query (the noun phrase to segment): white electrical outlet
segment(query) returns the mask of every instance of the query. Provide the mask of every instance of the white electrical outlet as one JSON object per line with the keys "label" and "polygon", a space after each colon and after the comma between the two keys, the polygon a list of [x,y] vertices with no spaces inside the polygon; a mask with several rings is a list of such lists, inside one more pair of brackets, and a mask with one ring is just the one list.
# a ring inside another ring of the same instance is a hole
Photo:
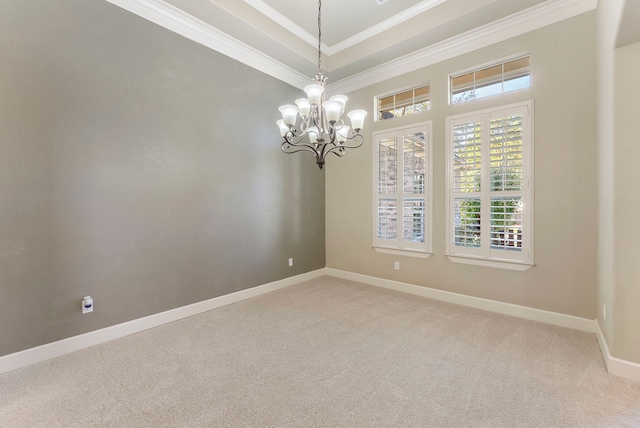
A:
{"label": "white electrical outlet", "polygon": [[94,306],[93,300],[91,296],[85,296],[82,301],[82,314],[93,312]]}
{"label": "white electrical outlet", "polygon": [[400,268],[400,266],[399,261],[395,261],[394,264],[394,268],[395,270],[399,270]]}
{"label": "white electrical outlet", "polygon": [[602,312],[603,320],[606,320],[606,304],[603,304]]}
{"label": "white electrical outlet", "polygon": [[294,259],[293,258],[289,258],[288,261],[288,266],[291,267],[292,267],[294,263]]}

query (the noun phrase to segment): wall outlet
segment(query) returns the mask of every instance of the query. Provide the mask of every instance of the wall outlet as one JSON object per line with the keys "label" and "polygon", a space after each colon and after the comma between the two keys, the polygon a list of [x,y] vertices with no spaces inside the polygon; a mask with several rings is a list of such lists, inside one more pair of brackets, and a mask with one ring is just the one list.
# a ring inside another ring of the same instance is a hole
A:
{"label": "wall outlet", "polygon": [[603,320],[606,320],[606,304],[603,304],[602,311]]}
{"label": "wall outlet", "polygon": [[94,306],[93,300],[91,296],[84,296],[82,302],[82,314],[93,312]]}
{"label": "wall outlet", "polygon": [[291,267],[294,265],[294,260],[293,258],[289,258],[288,261],[288,266]]}
{"label": "wall outlet", "polygon": [[394,268],[395,270],[399,270],[400,268],[400,266],[399,261],[395,261],[394,264]]}

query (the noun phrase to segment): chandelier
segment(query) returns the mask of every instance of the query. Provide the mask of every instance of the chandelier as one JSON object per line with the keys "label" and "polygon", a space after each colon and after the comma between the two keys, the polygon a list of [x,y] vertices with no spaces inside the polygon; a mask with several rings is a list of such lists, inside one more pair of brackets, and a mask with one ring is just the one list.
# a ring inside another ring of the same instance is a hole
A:
{"label": "chandelier", "polygon": [[[354,110],[347,113],[351,123],[351,127],[345,125],[342,119],[348,97],[344,95],[335,95],[328,98],[325,89],[326,78],[321,71],[321,0],[318,0],[318,71],[313,83],[303,88],[308,98],[302,98],[295,100],[295,105],[284,105],[278,108],[282,115],[283,119],[277,121],[281,135],[284,139],[281,148],[283,152],[289,154],[304,151],[312,152],[320,169],[324,166],[326,156],[331,153],[341,157],[346,153],[346,149],[357,148],[363,145],[364,139],[360,133],[364,124],[364,119],[367,114],[366,110]],[[300,124],[296,126],[298,115],[301,119]]]}

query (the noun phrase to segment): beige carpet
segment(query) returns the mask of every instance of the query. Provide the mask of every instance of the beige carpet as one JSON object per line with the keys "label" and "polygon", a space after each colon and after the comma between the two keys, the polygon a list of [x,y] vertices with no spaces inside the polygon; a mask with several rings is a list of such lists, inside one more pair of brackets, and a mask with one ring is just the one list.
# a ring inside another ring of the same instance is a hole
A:
{"label": "beige carpet", "polygon": [[466,308],[329,277],[324,277],[0,376],[0,427],[462,427],[640,427],[640,384],[607,375],[594,335]]}

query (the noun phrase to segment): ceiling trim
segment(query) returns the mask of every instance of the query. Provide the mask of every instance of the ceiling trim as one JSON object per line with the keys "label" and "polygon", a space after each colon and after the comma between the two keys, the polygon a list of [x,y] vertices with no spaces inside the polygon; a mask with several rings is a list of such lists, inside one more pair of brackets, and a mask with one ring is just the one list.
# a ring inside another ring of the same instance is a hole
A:
{"label": "ceiling trim", "polygon": [[378,34],[383,32],[428,10],[447,1],[448,0],[426,0],[407,9],[402,12],[395,15],[382,22],[381,22],[330,47],[326,53],[332,55],[355,45]]}
{"label": "ceiling trim", "polygon": [[310,83],[310,78],[277,61],[254,48],[232,37],[212,26],[161,0],[106,0],[106,1],[198,43],[203,45],[253,68],[294,86],[301,88]]}
{"label": "ceiling trim", "polygon": [[[261,0],[243,0],[248,4],[296,36],[317,49],[318,43],[317,36],[310,34],[295,23]],[[321,46],[321,51],[326,53],[329,48],[326,44],[322,43]]]}
{"label": "ceiling trim", "polygon": [[514,14],[411,53],[336,82],[327,86],[331,91],[337,93],[347,93],[455,57],[561,21],[596,9],[598,0],[550,0],[546,2]]}
{"label": "ceiling trim", "polygon": [[[333,83],[328,87],[333,91],[345,93],[365,87],[490,45],[596,9],[598,0],[549,0],[544,3],[427,47]],[[108,2],[249,66],[295,87],[302,88],[309,83],[310,78],[210,25],[161,0],[105,0]]]}
{"label": "ceiling trim", "polygon": [[[327,55],[333,55],[351,47],[416,16],[438,5],[443,3],[448,0],[424,0],[419,3],[367,29],[331,46],[321,42],[321,51]],[[247,3],[281,26],[312,46],[317,47],[318,43],[317,36],[309,33],[266,3],[262,0],[243,0]]]}

